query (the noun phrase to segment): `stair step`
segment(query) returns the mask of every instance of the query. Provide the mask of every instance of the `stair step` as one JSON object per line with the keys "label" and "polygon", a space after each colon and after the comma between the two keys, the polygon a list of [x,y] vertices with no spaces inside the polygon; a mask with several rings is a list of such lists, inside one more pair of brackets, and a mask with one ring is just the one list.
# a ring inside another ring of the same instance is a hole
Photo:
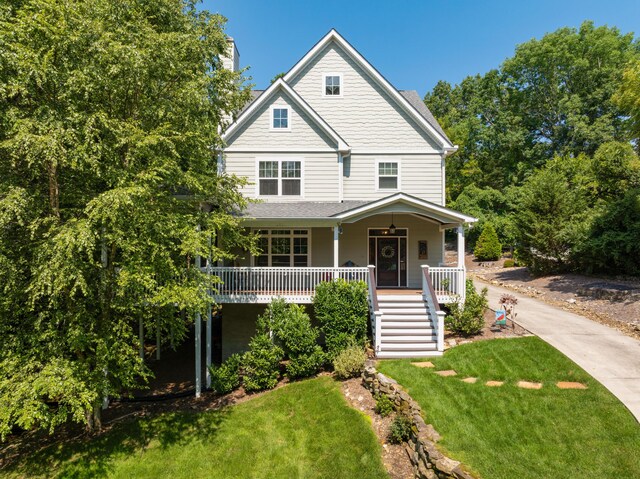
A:
{"label": "stair step", "polygon": [[389,335],[382,332],[381,344],[401,344],[412,343],[416,341],[433,341],[433,342],[437,341],[437,337],[432,333],[424,335],[393,335]]}
{"label": "stair step", "polygon": [[431,326],[420,327],[417,325],[413,325],[405,327],[398,327],[394,324],[393,326],[389,327],[382,326],[381,331],[382,336],[389,336],[398,335],[402,336],[406,335],[425,336],[431,336],[435,334],[435,330]]}
{"label": "stair step", "polygon": [[432,329],[433,327],[432,322],[422,321],[392,321],[387,323],[383,321],[381,324],[381,330],[394,329]]}
{"label": "stair step", "polygon": [[377,353],[376,357],[380,359],[408,358],[420,358],[442,356],[443,352],[433,350],[435,351],[388,351],[384,352],[382,351]]}
{"label": "stair step", "polygon": [[384,314],[425,314],[425,315],[429,312],[424,308],[380,308],[380,311]]}
{"label": "stair step", "polygon": [[424,351],[433,350],[437,349],[437,342],[434,340],[423,341],[419,341],[396,343],[390,343],[383,339],[380,346],[380,351],[406,351],[410,350],[415,351]]}
{"label": "stair step", "polygon": [[407,295],[382,295],[378,294],[377,297],[379,302],[392,302],[396,301],[409,302],[423,302],[422,294]]}
{"label": "stair step", "polygon": [[378,305],[380,309],[391,308],[425,308],[425,304],[423,301],[415,302],[404,302],[398,301],[396,302],[378,301]]}
{"label": "stair step", "polygon": [[383,311],[382,314],[382,321],[406,321],[404,320],[411,321],[413,320],[418,321],[428,321],[431,319],[427,313],[414,313],[388,314]]}

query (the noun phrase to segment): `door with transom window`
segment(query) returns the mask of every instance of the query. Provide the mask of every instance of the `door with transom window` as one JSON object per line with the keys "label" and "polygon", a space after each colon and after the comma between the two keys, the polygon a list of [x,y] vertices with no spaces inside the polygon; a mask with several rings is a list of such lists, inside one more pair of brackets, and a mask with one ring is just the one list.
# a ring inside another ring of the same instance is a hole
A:
{"label": "door with transom window", "polygon": [[369,229],[369,262],[375,266],[376,278],[376,285],[379,287],[407,287],[407,229]]}

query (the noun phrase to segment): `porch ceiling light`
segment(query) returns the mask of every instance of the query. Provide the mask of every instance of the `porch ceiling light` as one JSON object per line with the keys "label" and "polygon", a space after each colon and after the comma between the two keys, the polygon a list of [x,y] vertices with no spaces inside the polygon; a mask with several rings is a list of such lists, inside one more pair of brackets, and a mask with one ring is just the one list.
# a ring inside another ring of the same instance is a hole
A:
{"label": "porch ceiling light", "polygon": [[388,229],[390,234],[395,234],[396,228],[396,227],[393,222],[393,212],[392,214],[392,219],[391,224]]}

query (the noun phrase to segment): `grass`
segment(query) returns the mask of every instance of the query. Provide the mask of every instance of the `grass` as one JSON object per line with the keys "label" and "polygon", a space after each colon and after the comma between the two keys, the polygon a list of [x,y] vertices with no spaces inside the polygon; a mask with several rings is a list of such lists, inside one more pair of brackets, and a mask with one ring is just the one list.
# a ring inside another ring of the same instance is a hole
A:
{"label": "grass", "polygon": [[1,471],[9,477],[138,478],[284,478],[320,478],[351,477],[384,478],[388,477],[382,464],[380,448],[366,416],[348,406],[336,382],[324,377],[292,384],[228,409],[203,413],[169,413],[124,424],[94,440],[53,446],[24,459],[10,471]]}
{"label": "grass", "polygon": [[[443,437],[439,444],[454,458],[459,460],[487,479],[579,477],[583,479],[594,478],[640,478],[640,426],[628,410],[607,390],[578,366],[559,352],[536,337],[473,342],[453,348],[440,358],[432,359],[436,370],[455,369],[459,374],[455,377],[440,377],[432,370],[413,367],[408,360],[392,360],[379,362],[379,370],[397,380],[421,406],[427,418]],[[559,381],[577,381],[588,385],[588,390],[560,390],[554,384]],[[541,390],[523,390],[515,385],[520,380],[544,382]],[[505,380],[504,386],[494,388],[484,386],[487,380]],[[465,377],[478,377],[478,383],[468,384],[460,381]]]}

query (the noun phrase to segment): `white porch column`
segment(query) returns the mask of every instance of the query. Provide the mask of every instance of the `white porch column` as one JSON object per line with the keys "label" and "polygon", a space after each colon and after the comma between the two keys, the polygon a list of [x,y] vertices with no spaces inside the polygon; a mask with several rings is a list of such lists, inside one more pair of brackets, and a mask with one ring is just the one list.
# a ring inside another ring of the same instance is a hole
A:
{"label": "white porch column", "polygon": [[[211,386],[211,377],[209,369],[212,363],[212,306],[209,304],[207,312],[205,346],[206,352],[205,361],[206,365],[205,376],[205,385],[208,390]],[[212,241],[211,235],[210,234],[208,240],[209,254],[207,261],[207,267],[208,285],[211,286],[211,267],[212,259],[211,255]],[[213,295],[210,286],[207,291],[209,298]]]}
{"label": "white porch column", "polygon": [[465,264],[465,241],[464,228],[461,224],[457,229],[457,260],[458,258],[457,265],[460,268],[464,268]]}
{"label": "white porch column", "polygon": [[333,265],[335,268],[339,267],[339,240],[340,228],[339,226],[335,226],[333,227],[334,237],[333,249],[334,257]]}
{"label": "white porch column", "polygon": [[[200,312],[196,312],[195,317],[195,367],[195,395],[197,399],[201,396],[202,386],[201,376],[202,374],[201,364],[202,354],[202,341],[201,337],[202,329],[202,320]],[[195,267],[200,269],[201,265],[200,256],[196,256],[195,261]]]}

